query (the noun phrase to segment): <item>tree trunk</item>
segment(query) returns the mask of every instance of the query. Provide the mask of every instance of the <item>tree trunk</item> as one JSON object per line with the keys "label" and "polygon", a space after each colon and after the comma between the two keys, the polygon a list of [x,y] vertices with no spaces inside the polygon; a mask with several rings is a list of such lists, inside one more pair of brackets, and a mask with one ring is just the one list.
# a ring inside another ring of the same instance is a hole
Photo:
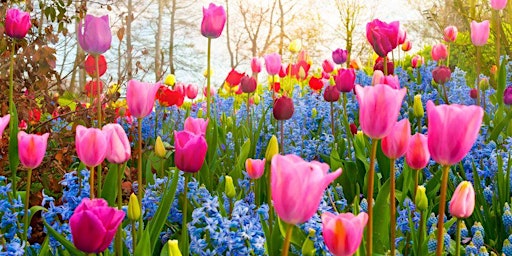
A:
{"label": "tree trunk", "polygon": [[282,55],[284,50],[284,38],[285,34],[284,25],[284,11],[283,7],[282,0],[279,0],[278,3],[279,3],[280,15],[280,26],[279,45],[279,54]]}
{"label": "tree trunk", "polygon": [[132,25],[133,13],[132,8],[133,8],[132,4],[132,0],[128,0],[128,7],[127,5],[128,12],[126,22],[126,33],[127,59],[126,63],[127,75],[127,79],[128,81],[132,79],[133,75],[132,66],[132,50],[133,52],[132,39],[131,27]]}
{"label": "tree trunk", "polygon": [[163,5],[164,5],[163,0],[158,0],[158,13],[157,28],[157,32],[155,38],[156,42],[155,43],[155,53],[154,57],[155,65],[155,81],[159,81],[162,77],[161,58],[161,43],[162,27]]}
{"label": "tree trunk", "polygon": [[174,42],[175,30],[176,10],[176,0],[171,0],[171,5],[170,30],[170,36],[169,55],[169,60],[170,72],[171,74],[175,74],[174,57]]}
{"label": "tree trunk", "polygon": [[233,51],[231,47],[230,37],[229,28],[229,0],[225,0],[226,6],[226,36],[228,52],[230,56],[230,63],[232,70],[235,66],[234,59],[234,55]]}

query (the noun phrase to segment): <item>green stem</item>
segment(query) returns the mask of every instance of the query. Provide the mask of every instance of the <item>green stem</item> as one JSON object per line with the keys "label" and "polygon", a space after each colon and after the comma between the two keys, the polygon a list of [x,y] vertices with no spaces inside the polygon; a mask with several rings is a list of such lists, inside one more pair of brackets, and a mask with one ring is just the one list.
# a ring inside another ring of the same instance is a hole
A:
{"label": "green stem", "polygon": [[284,120],[281,120],[280,123],[281,124],[280,127],[280,151],[283,155],[284,153]]}
{"label": "green stem", "polygon": [[374,184],[375,162],[377,147],[378,143],[378,139],[372,139],[371,153],[370,158],[370,164],[368,176],[368,189],[367,193],[368,211],[367,235],[366,237],[367,241],[366,255],[372,255],[372,248],[373,242],[372,238],[373,232],[373,200]]}
{"label": "green stem", "polygon": [[94,190],[94,183],[95,185],[94,179],[95,171],[95,167],[90,167],[90,176],[89,180],[90,186],[90,199],[96,198],[95,197]]}
{"label": "green stem", "polygon": [[450,65],[449,67],[450,59],[450,45],[452,44],[448,43],[447,46],[447,58],[446,65],[449,69]]}
{"label": "green stem", "polygon": [[210,64],[211,56],[211,40],[212,39],[208,38],[207,51],[207,89],[206,93],[207,103],[207,117],[209,120],[210,116],[210,101],[211,99],[210,90],[211,84],[210,86],[211,70]]}
{"label": "green stem", "polygon": [[396,226],[396,212],[395,191],[395,159],[390,159],[390,192],[389,196],[390,204],[390,240],[391,256],[395,256],[395,248]]}
{"label": "green stem", "polygon": [[132,236],[133,256],[135,256],[135,250],[137,243],[137,229],[136,231],[135,221],[131,221],[132,229],[131,228]]}
{"label": "green stem", "polygon": [[417,119],[417,132],[419,133],[423,132],[421,130],[422,128],[422,124],[421,119],[419,116]]}
{"label": "green stem", "polygon": [[[118,164],[117,181],[117,205],[119,210],[123,209],[122,208],[122,177],[124,169],[125,169],[126,163],[122,164]],[[116,235],[115,242],[115,251],[116,255],[122,255],[122,225],[119,225]]]}
{"label": "green stem", "polygon": [[423,239],[424,235],[425,225],[424,211],[420,211],[420,218],[418,238],[417,253],[416,255],[421,255]]}
{"label": "green stem", "polygon": [[30,168],[28,169],[27,178],[27,184],[25,196],[24,215],[24,231],[23,236],[24,240],[28,242],[28,228],[30,224],[29,221],[29,205],[30,199],[31,183],[32,169]]}
{"label": "green stem", "polygon": [[[15,123],[17,126],[17,120],[11,120],[17,117],[15,108],[13,92],[14,90],[14,83],[13,78],[15,57],[15,42],[12,38],[11,51],[10,61],[9,84],[9,110],[11,118],[9,123],[10,131],[11,135],[16,128]],[[17,168],[12,168],[11,172],[12,178],[12,182],[13,198],[16,198],[17,190]],[[15,143],[17,148],[17,135],[15,136],[9,136],[15,139],[16,141],[12,141],[9,143]]]}
{"label": "green stem", "polygon": [[187,224],[188,206],[187,193],[188,189],[188,185],[190,178],[190,173],[184,173],[185,182],[184,183],[184,197],[183,204],[182,225],[182,229],[180,245],[181,247],[181,251],[183,255],[188,256],[189,251],[188,248],[188,233]]}
{"label": "green stem", "polygon": [[460,252],[461,238],[461,231],[462,219],[457,219],[456,234],[456,248],[455,253],[456,251],[456,256],[460,256]]}
{"label": "green stem", "polygon": [[447,88],[444,83],[442,85],[444,98],[445,102],[445,104],[449,105],[450,104],[448,100],[447,92]]}
{"label": "green stem", "polygon": [[281,255],[284,256],[288,256],[291,239],[291,237],[293,229],[293,225],[289,224],[285,224],[287,225],[286,232],[285,240],[284,241],[282,250]]}
{"label": "green stem", "polygon": [[350,125],[348,121],[347,102],[348,102],[347,95],[347,93],[343,93],[343,108],[345,123],[346,129],[346,133],[348,144],[348,158],[351,158],[352,154],[352,136],[350,128]]}
{"label": "green stem", "polygon": [[332,102],[330,102],[330,113],[331,122],[331,126],[332,136],[333,134],[334,138],[336,138],[335,134],[337,133],[335,133],[334,112],[334,103]]}
{"label": "green stem", "polygon": [[142,118],[138,118],[138,165],[137,172],[138,192],[138,200],[140,205],[141,211],[142,213],[142,202],[143,194],[142,173]]}
{"label": "green stem", "polygon": [[443,235],[444,225],[444,215],[446,203],[446,196],[448,177],[450,166],[446,165],[447,166],[442,166],[442,171],[441,192],[440,197],[439,210],[437,228],[437,245],[436,256],[441,256],[443,251],[443,241],[444,233]]}
{"label": "green stem", "polygon": [[413,200],[415,200],[419,182],[419,178],[420,170],[414,170],[415,172],[414,187],[413,196]]}
{"label": "green stem", "polygon": [[476,46],[476,87],[478,92],[477,95],[477,105],[480,106],[481,104],[481,93],[479,85],[480,79],[480,66],[481,50],[479,46]]}
{"label": "green stem", "polygon": [[387,61],[388,63],[388,58],[387,56],[383,58],[383,65],[384,75],[387,76],[388,74]]}
{"label": "green stem", "polygon": [[[95,55],[94,55],[96,70],[96,78],[97,100],[97,110],[98,128],[101,129],[102,125],[102,106],[100,82],[99,69],[99,55],[97,54]],[[98,179],[97,183],[98,188],[97,189],[98,197],[101,197],[102,191],[102,164],[100,163],[97,167],[97,171]],[[91,90],[94,91],[94,88]]]}

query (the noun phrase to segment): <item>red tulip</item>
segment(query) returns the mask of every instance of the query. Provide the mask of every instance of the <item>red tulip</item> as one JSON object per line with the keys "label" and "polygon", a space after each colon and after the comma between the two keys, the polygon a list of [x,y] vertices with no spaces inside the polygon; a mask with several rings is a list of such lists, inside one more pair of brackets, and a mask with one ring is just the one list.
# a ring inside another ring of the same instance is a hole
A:
{"label": "red tulip", "polygon": [[88,81],[85,85],[85,87],[84,89],[87,96],[88,97],[97,97],[98,95],[103,93],[103,82],[100,80],[99,82],[95,80],[90,80],[92,81]]}
{"label": "red tulip", "polygon": [[355,123],[351,123],[350,126],[350,130],[353,135],[356,135],[358,131],[358,129]]}
{"label": "red tulip", "polygon": [[462,160],[469,151],[476,140],[480,129],[484,113],[482,108],[474,105],[470,106],[465,106],[456,104],[435,106],[432,101],[428,101],[427,105],[428,125],[428,145],[429,151],[433,160],[442,165],[453,165]]}
{"label": "red tulip", "polygon": [[432,72],[432,76],[435,82],[439,84],[444,84],[450,80],[451,76],[451,71],[448,67],[444,66],[437,66]]}
{"label": "red tulip", "polygon": [[[90,76],[94,78],[96,78],[96,63],[95,59],[93,55],[88,55],[88,56],[85,61],[84,66],[86,73]],[[107,69],[107,63],[104,55],[99,54],[101,55],[98,55],[98,59],[99,75],[100,77],[104,75]]]}
{"label": "red tulip", "polygon": [[320,91],[323,87],[323,82],[321,78],[311,77],[308,84],[309,84],[310,88],[315,91]]}
{"label": "red tulip", "polygon": [[343,93],[349,92],[353,90],[355,85],[355,74],[354,69],[351,68],[347,69],[342,68],[338,70],[338,74],[334,77],[336,85],[336,88],[341,92],[345,92]]}
{"label": "red tulip", "polygon": [[412,49],[412,42],[410,40],[406,40],[402,45],[402,49],[405,53],[406,52]]}
{"label": "red tulip", "polygon": [[252,72],[256,74],[261,72],[261,62],[260,58],[256,57],[253,57],[251,60],[251,68]]}
{"label": "red tulip", "polygon": [[166,107],[175,105],[179,107],[183,104],[185,97],[185,95],[182,89],[178,86],[173,89],[168,88],[170,87],[164,86],[160,86],[160,88],[156,96],[159,102],[162,106],[166,106]]}
{"label": "red tulip", "polygon": [[240,84],[242,77],[246,74],[244,73],[240,73],[237,71],[233,69],[229,72],[229,73],[225,80],[229,85],[233,87]]}
{"label": "red tulip", "polygon": [[207,9],[203,7],[203,18],[201,24],[201,34],[205,37],[212,39],[220,37],[227,19],[225,10],[222,6],[218,6],[213,3],[210,3]]}
{"label": "red tulip", "polygon": [[188,84],[186,88],[186,96],[190,99],[192,100],[196,98],[198,94],[198,89],[197,85],[193,84]]}
{"label": "red tulip", "polygon": [[362,240],[364,229],[367,223],[368,216],[364,211],[355,216],[351,213],[341,213],[336,215],[329,212],[324,212],[321,217],[322,219],[322,232],[325,243],[330,252],[337,256],[350,256],[354,254],[359,247]]}
{"label": "red tulip", "polygon": [[281,96],[274,101],[273,112],[274,118],[277,120],[287,120],[291,118],[294,112],[294,107],[292,99],[286,96]]}
{"label": "red tulip", "polygon": [[257,83],[255,78],[247,75],[245,75],[241,80],[240,86],[242,91],[245,93],[251,93],[255,91],[257,87]]}
{"label": "red tulip", "polygon": [[138,118],[143,118],[151,113],[154,105],[156,93],[160,87],[159,83],[154,84],[152,83],[148,83],[140,82],[133,79],[128,82],[126,97],[128,107],[132,115]]}
{"label": "red tulip", "polygon": [[107,139],[105,134],[102,130],[95,128],[87,128],[83,126],[79,125],[76,128],[76,133],[75,140],[76,150],[78,157],[85,165],[89,167],[93,167],[98,165],[103,162],[106,156],[107,150]]}
{"label": "red tulip", "polygon": [[17,135],[18,141],[18,153],[20,161],[26,168],[34,169],[40,165],[43,159],[46,152],[47,146],[47,141],[50,133],[46,133],[42,135],[30,134],[25,133],[24,131],[20,131]]}
{"label": "red tulip", "polygon": [[336,63],[334,63],[330,60],[327,59],[323,61],[322,66],[323,70],[325,73],[329,73],[333,72],[335,64]]}
{"label": "red tulip", "polygon": [[478,89],[474,88],[473,87],[470,91],[470,98],[475,99],[479,98],[478,97]]}
{"label": "red tulip", "polygon": [[451,42],[455,42],[458,34],[458,30],[457,27],[453,26],[449,26],[444,29],[444,39],[445,41],[450,43]]}
{"label": "red tulip", "polygon": [[[373,68],[374,71],[379,70],[383,72],[384,72],[384,69],[383,58],[381,58],[379,57],[376,61],[376,62]],[[394,64],[392,61],[388,61],[387,66],[387,71],[388,75],[394,74]]]}
{"label": "red tulip", "polygon": [[109,162],[119,164],[127,162],[131,157],[131,148],[130,143],[124,129],[121,125],[117,124],[106,124],[102,129],[106,137],[107,147],[106,153],[106,157]]}
{"label": "red tulip", "polygon": [[391,132],[387,136],[382,139],[381,147],[383,152],[388,158],[393,159],[397,159],[401,157],[405,154],[408,149],[411,129],[410,128],[410,124],[408,119],[402,119],[401,121],[397,122]]}
{"label": "red tulip", "polygon": [[199,171],[203,164],[205,159],[208,146],[206,140],[203,136],[192,133],[188,131],[179,131],[181,132],[174,131],[175,144],[174,142],[175,151],[174,158],[176,166],[178,169],[184,172],[194,173]]}
{"label": "red tulip", "polygon": [[411,60],[411,64],[412,68],[417,68],[424,64],[424,59],[423,57],[419,55],[415,55]]}
{"label": "red tulip", "polygon": [[340,95],[340,91],[334,86],[327,86],[325,89],[323,96],[325,101],[330,102],[335,102],[339,100]]}
{"label": "red tulip", "polygon": [[107,202],[103,198],[95,199],[83,198],[79,206],[74,211],[69,221],[73,242],[76,248],[86,253],[96,254],[105,251],[111,243],[119,226],[123,221],[125,214],[122,210],[118,210],[112,207],[109,207]]}
{"label": "red tulip", "polygon": [[28,12],[24,12],[14,8],[12,8],[7,10],[5,18],[4,29],[5,27],[5,34],[12,38],[21,39],[25,37],[31,27],[30,15]]}
{"label": "red tulip", "polygon": [[457,187],[453,195],[449,205],[449,211],[451,215],[457,218],[467,218],[471,216],[474,210],[475,204],[475,192],[473,187],[471,183],[467,181],[462,181]]}
{"label": "red tulip", "polygon": [[381,57],[386,57],[389,52],[390,52],[398,46],[399,27],[400,25],[398,21],[395,21],[388,24],[388,23],[376,19],[371,22],[367,23],[366,30],[366,36],[368,41],[371,45],[376,53]]}
{"label": "red tulip", "polygon": [[105,52],[110,48],[111,44],[112,37],[109,23],[109,19],[108,15],[100,17],[93,16],[88,14],[85,19],[85,22],[81,21],[78,26],[77,36],[79,44],[84,51],[94,55],[101,54]]}
{"label": "red tulip", "polygon": [[428,149],[428,141],[427,136],[422,134],[416,133],[410,138],[408,147],[405,158],[407,165],[416,170],[421,170],[427,166],[430,159],[430,153]]}

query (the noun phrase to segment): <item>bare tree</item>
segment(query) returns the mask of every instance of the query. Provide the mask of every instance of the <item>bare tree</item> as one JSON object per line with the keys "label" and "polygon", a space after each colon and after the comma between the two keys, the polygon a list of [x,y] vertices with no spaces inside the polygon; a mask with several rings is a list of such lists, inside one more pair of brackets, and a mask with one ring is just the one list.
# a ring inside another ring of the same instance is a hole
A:
{"label": "bare tree", "polygon": [[155,37],[155,52],[154,56],[155,70],[155,81],[159,81],[162,77],[162,75],[161,58],[164,56],[160,53],[162,52],[161,45],[162,26],[163,24],[162,18],[164,13],[163,14],[164,8],[164,0],[158,0],[158,8],[157,27],[157,31]]}
{"label": "bare tree", "polygon": [[[267,6],[260,5],[259,7],[253,6],[244,1],[239,1],[238,4],[240,14],[243,20],[243,26],[244,32],[249,42],[250,54],[248,57],[253,57],[260,56],[262,52],[266,52],[273,41],[272,41],[274,25],[274,18],[277,1],[275,1]],[[263,36],[263,40],[261,40]]]}

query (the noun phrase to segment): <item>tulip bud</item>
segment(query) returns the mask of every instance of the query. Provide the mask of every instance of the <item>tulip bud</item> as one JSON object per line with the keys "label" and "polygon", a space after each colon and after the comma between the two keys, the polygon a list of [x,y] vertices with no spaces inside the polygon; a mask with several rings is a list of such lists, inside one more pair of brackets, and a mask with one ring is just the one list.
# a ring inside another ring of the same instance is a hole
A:
{"label": "tulip bud", "polygon": [[200,108],[197,113],[197,117],[200,118],[202,118],[203,114],[203,110],[204,109]]}
{"label": "tulip bud", "polygon": [[266,149],[265,158],[268,163],[270,163],[274,155],[278,154],[279,150],[279,146],[278,143],[277,138],[274,134],[270,139]]}
{"label": "tulip bud", "polygon": [[366,140],[363,132],[358,130],[356,134],[355,135],[355,143],[359,144],[362,147],[360,148],[364,148],[366,142],[364,141]]}
{"label": "tulip bud", "polygon": [[466,218],[470,216],[473,212],[475,204],[475,192],[471,183],[467,181],[462,181],[457,187],[454,193],[450,202],[449,210],[451,215],[460,218]]}
{"label": "tulip bud", "polygon": [[167,245],[168,252],[168,256],[182,256],[182,254],[179,248],[178,244],[178,240],[168,240]]}
{"label": "tulip bud", "polygon": [[261,97],[257,94],[253,96],[254,102],[254,103],[258,105],[260,103]]}
{"label": "tulip bud", "polygon": [[170,75],[167,75],[164,81],[164,84],[168,86],[173,86],[175,84],[175,80],[176,80],[174,75],[172,74],[168,74]]}
{"label": "tulip bud", "polygon": [[488,89],[489,87],[489,79],[487,78],[483,78],[479,81],[479,85],[480,89],[484,90],[484,91]]}
{"label": "tulip bud", "polygon": [[510,85],[504,90],[504,94],[503,98],[504,104],[508,105],[512,105],[512,85]]}
{"label": "tulip bud", "polygon": [[470,97],[473,99],[477,99],[478,95],[478,90],[476,88],[472,88],[470,91]]}
{"label": "tulip bud", "polygon": [[411,64],[412,68],[417,68],[424,64],[424,60],[422,56],[418,55],[415,55],[411,60]]}
{"label": "tulip bud", "polygon": [[457,37],[458,31],[457,27],[453,26],[449,26],[444,29],[444,40],[447,42],[455,42]]}
{"label": "tulip bud", "polygon": [[340,96],[340,92],[337,88],[336,86],[327,86],[324,92],[323,96],[325,101],[330,102],[334,102],[338,101]]}
{"label": "tulip bud", "polygon": [[255,91],[257,86],[257,83],[255,78],[247,75],[243,76],[240,83],[241,89],[244,93],[251,93]]}
{"label": "tulip bud", "polygon": [[421,94],[418,94],[414,96],[413,111],[414,116],[418,118],[422,118],[424,115],[424,110],[421,99]]}
{"label": "tulip bud", "polygon": [[404,52],[406,52],[412,49],[412,42],[408,40],[406,40],[402,45],[401,47]]}
{"label": "tulip bud", "polygon": [[225,191],[226,195],[230,198],[234,198],[236,196],[236,192],[232,177],[226,175],[225,178]]}
{"label": "tulip bud", "polygon": [[312,119],[315,119],[318,113],[317,109],[315,108],[313,108],[311,112],[312,112],[311,115]]}
{"label": "tulip bud", "polygon": [[439,84],[444,84],[450,80],[451,76],[451,71],[448,67],[444,66],[438,66],[432,71],[432,75],[435,82]]}
{"label": "tulip bud", "polygon": [[415,202],[416,206],[419,211],[424,211],[428,209],[428,199],[426,195],[426,190],[424,186],[418,186],[417,190],[416,191]]}
{"label": "tulip bud", "polygon": [[286,96],[281,96],[274,101],[273,111],[273,115],[276,120],[287,120],[291,118],[294,112],[294,107],[293,100],[290,98]]}
{"label": "tulip bud", "polygon": [[447,58],[448,54],[447,46],[441,43],[440,43],[433,46],[431,52],[432,59],[436,61],[443,60]]}
{"label": "tulip bud", "polygon": [[128,206],[127,216],[131,221],[135,221],[139,219],[141,215],[140,205],[139,204],[137,196],[133,193],[130,196]]}
{"label": "tulip bud", "polygon": [[356,135],[358,133],[358,129],[355,123],[351,123],[350,126],[350,130],[352,134],[352,135]]}
{"label": "tulip bud", "polygon": [[261,72],[261,62],[260,58],[256,57],[253,57],[251,61],[251,68],[252,72],[256,74]]}
{"label": "tulip bud", "polygon": [[159,135],[156,139],[155,144],[155,153],[158,157],[163,158],[164,158],[166,154],[166,150],[164,145],[160,136]]}
{"label": "tulip bud", "polygon": [[289,47],[290,52],[294,53],[298,53],[301,50],[302,46],[301,41],[300,39],[296,39],[292,41],[291,40]]}

